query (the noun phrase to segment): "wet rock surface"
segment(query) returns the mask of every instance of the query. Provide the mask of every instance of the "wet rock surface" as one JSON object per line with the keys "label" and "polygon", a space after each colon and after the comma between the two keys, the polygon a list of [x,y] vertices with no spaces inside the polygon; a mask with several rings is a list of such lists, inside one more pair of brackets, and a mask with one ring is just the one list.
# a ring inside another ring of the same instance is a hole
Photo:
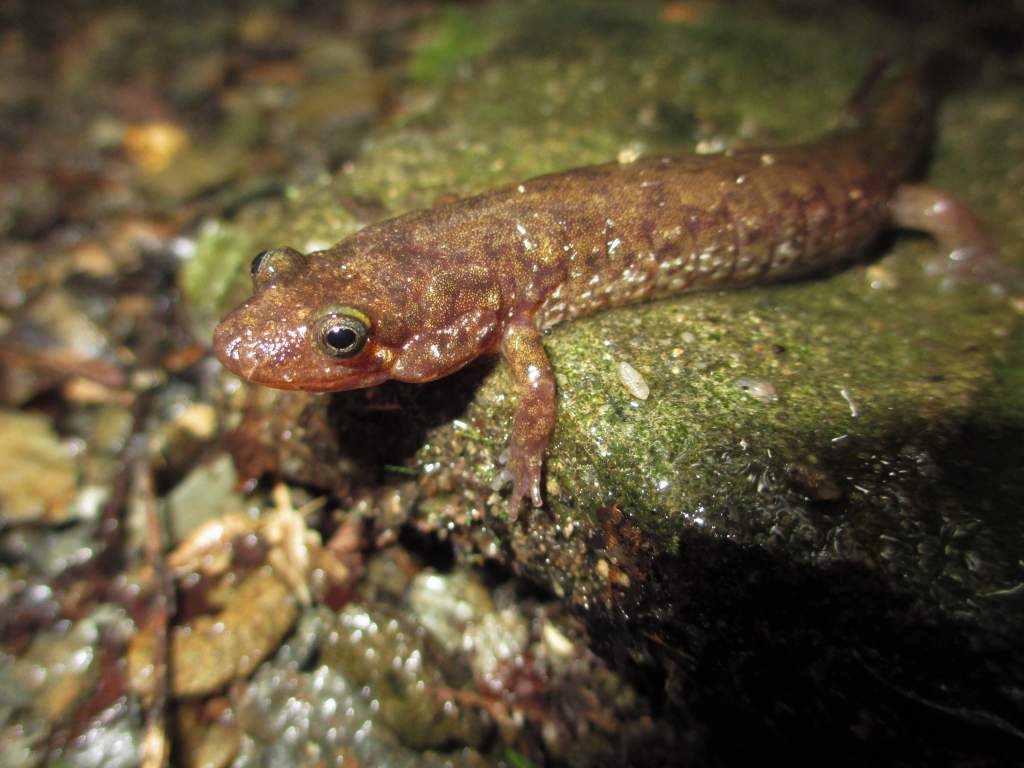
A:
{"label": "wet rock surface", "polygon": [[10,461],[6,461],[0,481],[0,503],[5,520],[10,524],[34,522],[61,523],[67,521],[76,485],[76,472],[71,449],[61,444],[45,419],[12,411],[0,414],[0,436],[10,453]]}
{"label": "wet rock surface", "polygon": [[904,51],[908,39],[958,39],[949,71],[961,73],[942,105],[922,179],[953,191],[976,210],[1004,262],[1024,266],[1024,111],[1019,96],[1024,18],[959,4],[835,8],[793,3],[346,3],[321,11],[285,4],[193,9],[193,15],[124,7],[52,15],[12,7],[0,44],[0,445],[0,760],[2,765],[300,765],[461,766],[745,765],[781,756],[789,763],[1012,766],[1024,757],[1021,544],[1024,337],[1019,296],[947,281],[934,242],[902,234],[885,239],[864,263],[836,275],[753,291],[698,295],[618,310],[557,328],[545,338],[558,378],[560,417],[546,467],[545,508],[513,515],[497,480],[516,401],[504,365],[486,360],[440,382],[320,396],[255,389],[222,372],[206,349],[214,323],[249,292],[248,261],[264,247],[321,248],[389,215],[586,163],[802,140],[828,128],[880,47]]}

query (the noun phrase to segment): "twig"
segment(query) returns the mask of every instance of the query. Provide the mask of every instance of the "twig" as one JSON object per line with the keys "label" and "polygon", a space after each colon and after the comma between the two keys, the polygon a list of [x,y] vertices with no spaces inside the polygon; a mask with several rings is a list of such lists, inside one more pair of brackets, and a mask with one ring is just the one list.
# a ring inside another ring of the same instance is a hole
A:
{"label": "twig", "polygon": [[141,452],[135,457],[133,479],[133,496],[142,509],[145,518],[144,557],[153,575],[154,591],[147,626],[153,634],[152,650],[153,680],[152,695],[146,705],[145,724],[141,750],[141,768],[164,768],[168,765],[170,749],[166,713],[168,701],[169,677],[168,651],[169,647],[169,620],[174,611],[174,594],[172,580],[163,555],[164,545],[150,466],[146,453]]}

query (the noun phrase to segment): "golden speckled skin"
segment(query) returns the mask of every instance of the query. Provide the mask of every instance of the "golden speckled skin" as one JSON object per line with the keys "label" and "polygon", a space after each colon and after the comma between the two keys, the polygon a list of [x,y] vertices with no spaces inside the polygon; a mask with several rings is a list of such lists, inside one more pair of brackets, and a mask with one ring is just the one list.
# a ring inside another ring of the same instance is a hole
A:
{"label": "golden speckled skin", "polygon": [[[279,388],[330,391],[370,386],[388,379],[422,383],[452,373],[480,355],[500,352],[507,362],[521,399],[512,432],[509,464],[515,498],[528,497],[541,506],[541,468],[556,416],[555,381],[540,335],[545,327],[608,307],[693,291],[773,282],[823,270],[858,256],[890,222],[936,230],[949,245],[984,249],[984,239],[965,210],[937,192],[920,187],[899,187],[925,138],[929,100],[918,92],[915,77],[904,77],[873,104],[858,104],[857,122],[804,145],[702,156],[687,156],[581,168],[541,177],[429,210],[408,214],[367,228],[327,250],[293,257],[285,269],[256,277],[256,294],[222,321],[215,332],[215,353],[228,368],[255,383]],[[370,319],[369,340],[356,356],[342,360],[325,354],[312,336],[317,319],[339,307],[348,307]],[[929,225],[928,207],[939,211],[945,229]]]}

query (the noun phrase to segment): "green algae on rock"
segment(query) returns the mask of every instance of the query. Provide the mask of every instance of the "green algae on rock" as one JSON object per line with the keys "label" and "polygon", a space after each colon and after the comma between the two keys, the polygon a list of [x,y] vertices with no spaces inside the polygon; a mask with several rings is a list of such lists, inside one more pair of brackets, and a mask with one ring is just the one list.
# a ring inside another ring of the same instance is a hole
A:
{"label": "green algae on rock", "polygon": [[[900,238],[878,265],[793,285],[719,295],[701,295],[619,310],[556,329],[547,339],[560,387],[560,419],[549,458],[548,499],[553,516],[533,514],[528,527],[503,532],[520,566],[584,604],[605,593],[606,567],[586,543],[604,538],[596,512],[615,505],[625,512],[652,552],[679,555],[684,537],[695,534],[783,552],[805,562],[852,559],[893,574],[914,573],[916,586],[948,598],[1011,583],[1014,563],[967,506],[946,512],[949,524],[982,531],[971,545],[942,546],[940,525],[930,520],[936,477],[992,374],[992,363],[1016,321],[1007,303],[975,287],[946,292],[920,266],[937,252],[933,243]],[[327,245],[364,224],[338,200],[380,200],[380,214],[430,205],[440,193],[468,194],[564,167],[666,151],[703,151],[740,144],[799,140],[828,127],[885,31],[867,15],[840,34],[822,34],[829,21],[811,16],[797,24],[768,14],[753,21],[723,9],[710,10],[690,25],[667,25],[652,6],[601,5],[598,21],[589,23],[576,3],[552,11],[534,2],[517,11],[481,9],[457,36],[472,39],[467,57],[415,81],[422,93],[398,120],[374,132],[336,180],[238,218],[252,244]],[[939,133],[933,178],[977,205],[1001,248],[1019,244],[1020,216],[1006,201],[1004,179],[989,160],[958,169],[957,158],[979,157],[983,143],[1004,141],[1011,155],[1014,108],[1001,93],[950,98]],[[465,504],[502,529],[502,503],[487,495],[511,417],[509,381],[500,367],[485,379],[462,421],[433,429],[420,456],[425,489],[464,489]],[[622,362],[639,372],[651,392],[646,401],[632,397],[615,373]],[[245,275],[213,305],[223,312],[244,292]],[[972,120],[956,122],[961,98],[973,99]],[[765,67],[754,65],[750,51],[772,52]],[[342,414],[358,394],[333,399]],[[990,565],[982,577],[969,565],[982,557]],[[878,547],[879,536],[903,543]]]}

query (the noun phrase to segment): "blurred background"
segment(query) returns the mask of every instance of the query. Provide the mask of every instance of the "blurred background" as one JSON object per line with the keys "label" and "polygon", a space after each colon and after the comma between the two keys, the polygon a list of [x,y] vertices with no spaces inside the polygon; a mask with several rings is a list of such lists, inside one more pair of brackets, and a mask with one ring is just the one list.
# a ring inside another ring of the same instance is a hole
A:
{"label": "blurred background", "polygon": [[[944,284],[935,243],[919,237],[889,237],[865,263],[828,280],[633,307],[556,329],[549,340],[562,400],[546,481],[547,506],[515,519],[497,485],[514,402],[503,367],[485,363],[425,387],[391,385],[329,397],[255,389],[224,372],[208,352],[213,324],[250,293],[248,262],[265,247],[320,249],[386,217],[577,165],[802,141],[836,126],[847,98],[880,52],[898,61],[934,49],[946,63],[949,87],[918,174],[973,206],[1005,263],[1024,267],[1024,3],[621,0],[54,3],[7,0],[0,5],[0,767],[115,766],[720,766],[780,759],[792,764],[1006,767],[1024,764],[1023,565],[1024,301],[1012,291]],[[617,373],[624,362],[642,375],[651,397],[640,400]]]}

